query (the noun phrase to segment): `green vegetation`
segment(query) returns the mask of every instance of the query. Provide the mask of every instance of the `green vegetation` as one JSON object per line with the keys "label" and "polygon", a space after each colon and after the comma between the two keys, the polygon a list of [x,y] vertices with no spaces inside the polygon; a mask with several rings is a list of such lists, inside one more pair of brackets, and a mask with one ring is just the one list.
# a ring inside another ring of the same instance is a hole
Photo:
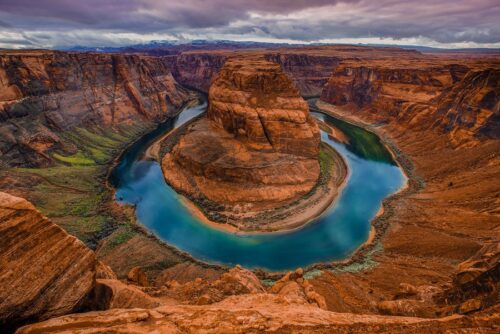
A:
{"label": "green vegetation", "polygon": [[59,225],[72,235],[79,236],[79,238],[87,244],[93,241],[95,235],[104,230],[106,225],[107,217],[100,215],[89,217],[77,217],[69,216],[59,220],[58,223]]}
{"label": "green vegetation", "polygon": [[356,261],[350,264],[345,265],[331,270],[331,272],[335,273],[342,272],[348,272],[352,273],[359,272],[371,269],[377,266],[379,263],[373,260],[373,255],[378,252],[382,251],[382,246],[380,242],[376,242],[378,243],[366,254],[361,261]]}
{"label": "green vegetation", "polygon": [[268,287],[272,287],[276,282],[276,280],[272,279],[262,279],[260,280],[263,285]]}
{"label": "green vegetation", "polygon": [[329,175],[333,166],[334,162],[334,160],[331,155],[327,152],[325,148],[322,144],[319,154],[319,159],[321,175]]}
{"label": "green vegetation", "polygon": [[76,154],[69,156],[65,156],[55,153],[54,152],[53,157],[59,161],[68,163],[74,165],[90,165],[94,163],[95,161],[88,158],[81,152],[77,152]]}
{"label": "green vegetation", "polygon": [[133,228],[134,217],[125,215],[118,217],[109,209],[109,202],[112,197],[112,191],[106,187],[106,178],[109,164],[120,152],[126,145],[149,129],[150,123],[137,125],[128,125],[117,128],[96,128],[90,129],[78,128],[60,135],[63,140],[70,146],[76,147],[76,153],[69,155],[63,152],[56,152],[50,153],[56,165],[46,168],[12,168],[0,171],[0,176],[8,176],[16,181],[16,191],[21,192],[46,216],[91,247],[95,247],[102,236],[106,236],[112,233],[107,248],[112,248],[130,239],[136,232]]}
{"label": "green vegetation", "polygon": [[322,275],[323,271],[322,270],[315,269],[305,272],[303,276],[305,280],[313,279]]}
{"label": "green vegetation", "polygon": [[129,240],[137,234],[137,232],[129,225],[124,225],[115,231],[107,240],[106,244],[106,248],[107,250],[112,249],[121,244]]}

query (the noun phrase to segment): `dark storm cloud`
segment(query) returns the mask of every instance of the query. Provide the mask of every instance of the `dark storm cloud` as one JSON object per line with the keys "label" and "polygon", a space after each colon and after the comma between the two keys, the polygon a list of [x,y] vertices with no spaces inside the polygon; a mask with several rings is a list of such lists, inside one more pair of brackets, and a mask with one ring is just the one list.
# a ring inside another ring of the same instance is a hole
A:
{"label": "dark storm cloud", "polygon": [[306,8],[336,4],[337,0],[255,0],[251,1],[243,0],[183,0],[179,1],[161,0],[85,0],[81,1],[61,0],[2,0],[0,10],[13,15],[26,17],[25,21],[19,22],[19,26],[26,27],[32,26],[29,17],[36,17],[38,22],[42,20],[50,21],[54,19],[93,27],[110,28],[129,28],[135,31],[152,30],[163,27],[180,26],[196,28],[227,25],[231,21],[248,17],[248,11],[275,13],[288,13]]}
{"label": "dark storm cloud", "polygon": [[[366,38],[388,38],[393,40],[415,38],[444,43],[500,43],[500,0],[462,0],[446,1],[424,0],[415,1],[395,0],[252,0],[86,0],[0,0],[0,35],[15,32],[21,33],[40,45],[95,43],[123,43],[110,37],[109,33],[163,34],[182,37],[186,35],[220,38],[233,36],[309,41]],[[75,41],[77,37],[84,41]]]}

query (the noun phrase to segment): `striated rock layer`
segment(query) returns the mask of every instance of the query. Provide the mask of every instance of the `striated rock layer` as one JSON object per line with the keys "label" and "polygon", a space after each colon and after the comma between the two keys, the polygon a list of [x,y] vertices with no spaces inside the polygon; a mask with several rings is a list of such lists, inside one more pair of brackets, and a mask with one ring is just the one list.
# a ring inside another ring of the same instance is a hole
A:
{"label": "striated rock layer", "polygon": [[500,63],[493,61],[484,63],[463,61],[455,63],[449,60],[429,59],[374,60],[356,61],[344,61],[337,66],[325,87],[321,96],[322,100],[338,106],[351,106],[368,114],[376,121],[385,123],[396,120],[403,127],[409,126],[423,130],[428,129],[437,129],[449,134],[449,137],[455,145],[470,143],[479,137],[498,138],[499,134],[500,101]]}
{"label": "striated rock layer", "polygon": [[24,52],[0,52],[0,157],[3,164],[10,166],[46,166],[52,163],[49,153],[54,150],[61,152],[71,152],[71,146],[60,134],[75,127],[95,126],[108,127],[131,123],[163,120],[185,101],[188,93],[177,84],[166,64],[158,58],[131,55],[75,53],[44,51],[28,51]]}
{"label": "striated rock layer", "polygon": [[244,58],[228,60],[209,90],[209,101],[208,118],[215,122],[248,146],[260,150],[271,150],[275,152],[291,154],[311,158],[316,158],[319,152],[319,129],[315,122],[309,114],[308,105],[300,96],[292,81],[283,73],[279,65],[259,59]]}
{"label": "striated rock layer", "polygon": [[317,183],[320,170],[318,160],[320,140],[318,126],[309,114],[308,105],[300,96],[292,81],[282,72],[279,65],[268,62],[261,58],[249,57],[228,60],[210,89],[209,96],[209,109],[206,117],[189,126],[178,142],[163,159],[162,164],[166,179],[176,189],[194,199],[204,199],[224,206],[223,211],[251,211],[274,208],[282,205],[310,192]]}
{"label": "striated rock layer", "polygon": [[97,262],[95,254],[81,242],[44,217],[26,200],[0,192],[0,326],[19,324],[28,321],[39,320],[61,315],[80,310],[88,294],[94,288]]}

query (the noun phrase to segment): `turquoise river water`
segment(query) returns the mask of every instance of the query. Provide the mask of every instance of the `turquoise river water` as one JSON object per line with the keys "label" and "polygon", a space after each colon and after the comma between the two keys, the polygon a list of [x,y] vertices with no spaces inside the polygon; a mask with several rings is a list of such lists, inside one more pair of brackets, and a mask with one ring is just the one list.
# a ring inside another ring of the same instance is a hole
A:
{"label": "turquoise river water", "polygon": [[319,218],[301,228],[293,231],[256,234],[235,234],[203,224],[187,210],[181,202],[180,197],[164,180],[159,162],[142,160],[143,152],[157,138],[206,111],[206,103],[185,109],[177,118],[166,122],[134,144],[123,154],[110,179],[116,190],[116,198],[118,202],[135,206],[138,221],[167,243],[205,262],[232,265],[239,264],[248,268],[261,268],[274,271],[289,270],[321,262],[345,259],[367,240],[371,226],[370,222],[380,208],[384,198],[397,191],[406,181],[404,174],[376,135],[361,128],[321,113],[312,112],[313,116],[342,131],[349,140],[349,144],[344,144],[335,140],[322,131],[322,141],[330,145],[342,155],[349,167],[349,174],[344,188],[334,204]]}

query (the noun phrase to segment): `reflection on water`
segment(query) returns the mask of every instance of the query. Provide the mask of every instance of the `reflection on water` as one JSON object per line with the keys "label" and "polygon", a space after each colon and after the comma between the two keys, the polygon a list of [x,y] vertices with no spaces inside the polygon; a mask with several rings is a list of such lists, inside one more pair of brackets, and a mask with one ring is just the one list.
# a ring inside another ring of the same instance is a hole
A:
{"label": "reflection on water", "polygon": [[235,234],[220,230],[203,224],[182,205],[176,192],[165,183],[160,166],[157,162],[140,160],[141,153],[159,136],[182,124],[205,111],[206,104],[185,110],[176,120],[166,123],[131,147],[123,156],[112,174],[111,180],[117,189],[116,197],[119,202],[135,205],[138,220],[163,240],[197,258],[208,262],[232,265],[238,264],[250,268],[265,268],[271,270],[288,270],[316,263],[346,258],[368,238],[371,221],[379,209],[383,199],[401,187],[405,181],[404,175],[392,159],[390,154],[375,135],[355,126],[320,113],[312,113],[318,118],[342,131],[348,138],[347,144],[332,140],[325,132],[321,133],[322,141],[334,147],[345,159],[350,170],[346,186],[337,201],[322,217],[300,229],[289,232],[257,234]]}

